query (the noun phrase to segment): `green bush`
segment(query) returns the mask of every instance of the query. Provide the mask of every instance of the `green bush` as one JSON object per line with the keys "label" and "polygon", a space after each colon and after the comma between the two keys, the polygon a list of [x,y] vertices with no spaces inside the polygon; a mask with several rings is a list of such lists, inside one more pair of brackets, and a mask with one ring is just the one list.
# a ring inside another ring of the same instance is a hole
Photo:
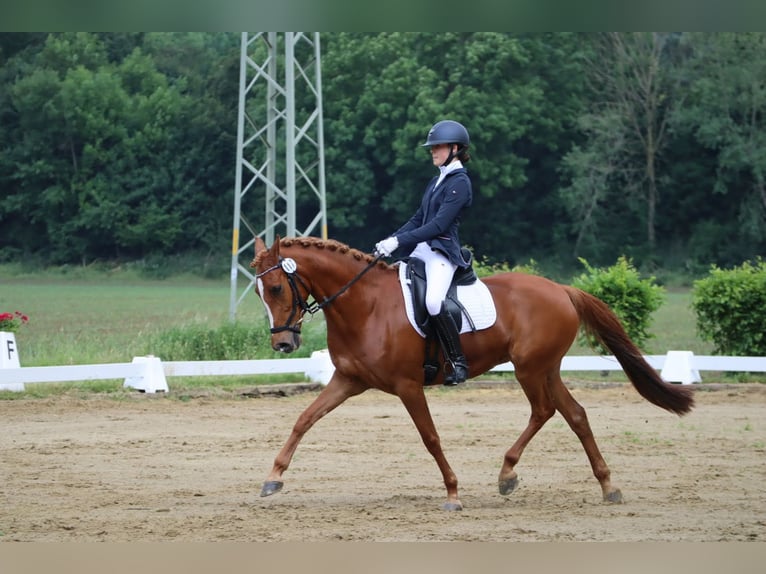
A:
{"label": "green bush", "polygon": [[269,327],[262,323],[255,325],[245,325],[238,323],[231,323],[213,328],[203,324],[199,324],[176,327],[160,332],[151,339],[148,352],[159,357],[164,361],[227,360],[242,360],[263,358],[264,353],[271,355]]}
{"label": "green bush", "polygon": [[485,256],[479,261],[474,259],[473,267],[478,277],[482,278],[505,272],[519,272],[536,275],[542,275],[539,269],[537,262],[531,258],[527,264],[517,265],[511,268],[507,262],[490,264]]}
{"label": "green bush", "polygon": [[[249,360],[278,358],[286,356],[271,349],[271,336],[268,325],[264,321],[256,324],[228,323],[215,328],[204,324],[195,324],[172,328],[161,332],[151,337],[147,346],[146,353],[160,357],[163,361],[225,360]],[[326,327],[323,320],[310,318],[303,323],[300,348],[290,355],[293,358],[309,357],[313,351],[326,348]]]}
{"label": "green bush", "polygon": [[766,286],[766,262],[760,259],[754,264],[747,262],[736,268],[725,270],[712,266],[708,277],[695,281],[692,296],[692,308],[696,315],[698,333],[701,338],[714,344],[714,353],[723,355],[744,356],[766,356],[766,350]]}
{"label": "green bush", "polygon": [[[643,348],[649,339],[655,336],[648,332],[652,315],[664,303],[665,289],[661,286],[656,284],[653,276],[646,279],[641,279],[638,272],[627,257],[621,256],[613,267],[606,268],[592,268],[584,258],[578,259],[586,267],[586,272],[575,278],[572,285],[597,297],[609,305],[621,321],[627,333],[639,348]],[[579,337],[580,343],[599,350],[603,353],[608,352],[593,337],[582,331]]]}

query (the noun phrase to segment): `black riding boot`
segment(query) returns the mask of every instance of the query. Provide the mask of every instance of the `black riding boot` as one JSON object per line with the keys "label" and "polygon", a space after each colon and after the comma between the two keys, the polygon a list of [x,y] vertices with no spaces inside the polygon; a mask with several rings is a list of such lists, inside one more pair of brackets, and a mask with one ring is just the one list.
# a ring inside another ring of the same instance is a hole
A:
{"label": "black riding boot", "polygon": [[430,317],[433,325],[453,367],[453,373],[445,374],[444,385],[456,385],[465,381],[468,374],[468,368],[467,361],[462,351],[458,329],[452,317],[442,304],[441,313]]}

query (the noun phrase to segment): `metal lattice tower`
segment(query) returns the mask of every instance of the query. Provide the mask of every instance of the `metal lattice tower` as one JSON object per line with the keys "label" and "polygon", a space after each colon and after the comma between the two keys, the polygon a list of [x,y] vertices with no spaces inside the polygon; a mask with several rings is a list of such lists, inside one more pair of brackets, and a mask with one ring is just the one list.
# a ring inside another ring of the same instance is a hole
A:
{"label": "metal lattice tower", "polygon": [[[320,49],[319,33],[277,32],[242,33],[241,44],[236,174],[232,242],[230,320],[235,320],[237,307],[251,289],[254,278],[248,265],[252,259],[255,236],[260,235],[270,246],[277,235],[290,237],[310,235],[318,228],[322,238],[327,238]],[[250,280],[239,295],[238,277],[240,273]],[[240,233],[242,223],[246,228],[248,239],[243,242]],[[298,212],[295,199],[300,199]]]}

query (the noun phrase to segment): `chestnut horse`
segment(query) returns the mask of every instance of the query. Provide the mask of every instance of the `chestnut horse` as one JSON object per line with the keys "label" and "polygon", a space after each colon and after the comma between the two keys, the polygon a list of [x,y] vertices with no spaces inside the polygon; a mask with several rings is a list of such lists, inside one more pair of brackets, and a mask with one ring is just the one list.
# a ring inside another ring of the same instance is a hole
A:
{"label": "chestnut horse", "polygon": [[[288,467],[303,435],[320,419],[349,398],[373,388],[398,396],[415,424],[423,442],[440,469],[447,492],[446,510],[461,510],[457,478],[444,455],[423,389],[425,341],[408,322],[396,267],[336,241],[310,237],[277,239],[270,248],[256,237],[254,261],[256,290],[265,305],[270,323],[272,348],[289,354],[300,346],[301,323],[305,314],[323,311],[326,320],[327,346],[335,371],[329,383],[300,415],[264,483],[261,496],[273,495],[283,487],[282,475]],[[575,339],[581,325],[613,353],[639,394],[655,405],[682,416],[693,408],[692,389],[663,382],[628,336],[614,313],[600,300],[583,291],[538,276],[511,272],[483,278],[497,307],[497,319],[490,328],[463,334],[460,339],[470,367],[469,377],[475,377],[504,362],[513,362],[515,375],[532,407],[527,427],[505,454],[498,478],[500,494],[507,495],[518,485],[515,467],[529,441],[558,410],[582,443],[606,502],[622,502],[621,491],[611,483],[609,469],[598,448],[583,407],[572,396],[560,376],[561,361]],[[434,383],[442,383],[443,368]]]}

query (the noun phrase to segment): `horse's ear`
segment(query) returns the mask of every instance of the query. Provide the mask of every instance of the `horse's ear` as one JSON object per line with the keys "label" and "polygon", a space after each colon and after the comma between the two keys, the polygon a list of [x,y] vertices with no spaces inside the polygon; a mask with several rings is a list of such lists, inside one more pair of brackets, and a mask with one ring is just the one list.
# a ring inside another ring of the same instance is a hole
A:
{"label": "horse's ear", "polygon": [[277,258],[279,257],[280,235],[276,234],[274,242],[271,247],[271,255]]}
{"label": "horse's ear", "polygon": [[254,248],[255,256],[257,256],[259,252],[266,250],[267,248],[263,239],[259,236],[255,238]]}
{"label": "horse's ear", "polygon": [[254,269],[256,268],[256,261],[258,257],[259,253],[267,250],[265,243],[261,237],[257,236],[254,241],[254,257],[249,266]]}

